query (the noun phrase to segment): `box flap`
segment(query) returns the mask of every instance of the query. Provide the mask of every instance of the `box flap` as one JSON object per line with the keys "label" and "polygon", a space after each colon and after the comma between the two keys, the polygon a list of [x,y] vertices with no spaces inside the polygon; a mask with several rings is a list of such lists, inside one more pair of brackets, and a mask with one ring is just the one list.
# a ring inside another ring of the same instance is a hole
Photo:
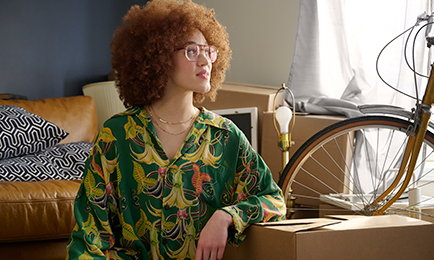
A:
{"label": "box flap", "polygon": [[409,217],[397,215],[368,216],[357,217],[353,216],[345,216],[332,216],[335,218],[343,219],[347,218],[347,221],[343,221],[335,225],[325,227],[325,229],[332,230],[339,230],[362,229],[378,228],[391,227],[411,226],[424,225],[432,225],[433,223]]}
{"label": "box flap", "polygon": [[315,218],[311,219],[295,219],[285,220],[274,222],[257,223],[253,225],[269,227],[267,228],[273,228],[285,231],[293,232],[297,232],[315,229],[318,228],[336,224],[342,222],[341,220],[328,218]]}

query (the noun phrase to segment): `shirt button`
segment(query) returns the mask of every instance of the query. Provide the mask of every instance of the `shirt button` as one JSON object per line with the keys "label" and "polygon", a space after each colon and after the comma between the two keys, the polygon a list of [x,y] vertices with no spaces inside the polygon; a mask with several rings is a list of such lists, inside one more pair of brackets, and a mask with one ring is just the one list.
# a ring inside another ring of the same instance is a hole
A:
{"label": "shirt button", "polygon": [[165,205],[164,208],[165,210],[169,210],[170,208],[170,206],[169,205]]}

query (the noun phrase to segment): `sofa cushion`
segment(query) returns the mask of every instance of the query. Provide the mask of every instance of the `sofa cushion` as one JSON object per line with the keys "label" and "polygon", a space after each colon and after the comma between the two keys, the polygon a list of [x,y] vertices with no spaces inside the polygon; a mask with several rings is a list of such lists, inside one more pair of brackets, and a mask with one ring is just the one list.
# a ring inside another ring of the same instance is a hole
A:
{"label": "sofa cushion", "polygon": [[43,119],[39,116],[31,113],[20,107],[11,105],[4,106],[0,106],[0,160],[39,152],[47,148],[54,146],[69,134],[54,124]]}
{"label": "sofa cushion", "polygon": [[73,213],[73,206],[78,189],[81,181],[55,180],[48,181],[32,182],[0,182],[0,243],[5,242],[11,242],[24,241],[68,238],[76,222]]}
{"label": "sofa cushion", "polygon": [[37,153],[3,160],[0,160],[0,181],[40,181],[53,179],[56,180],[73,180],[82,179],[85,161],[92,147],[92,143],[88,142],[74,142],[76,143],[60,144]]}

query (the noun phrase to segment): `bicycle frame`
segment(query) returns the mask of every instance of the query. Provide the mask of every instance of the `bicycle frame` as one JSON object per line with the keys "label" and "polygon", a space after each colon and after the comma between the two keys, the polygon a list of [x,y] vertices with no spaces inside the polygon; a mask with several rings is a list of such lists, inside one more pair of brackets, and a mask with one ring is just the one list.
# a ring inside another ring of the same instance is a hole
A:
{"label": "bicycle frame", "polygon": [[415,135],[410,135],[404,154],[403,160],[396,178],[388,189],[381,194],[373,203],[375,207],[388,195],[396,188],[403,176],[406,169],[408,169],[404,181],[398,192],[379,209],[372,215],[383,215],[386,210],[404,193],[409,183],[414,172],[414,170],[423,141],[428,127],[431,114],[430,110],[432,105],[434,104],[434,65],[431,65],[431,70],[429,79],[425,93],[421,104],[419,105],[415,115]]}

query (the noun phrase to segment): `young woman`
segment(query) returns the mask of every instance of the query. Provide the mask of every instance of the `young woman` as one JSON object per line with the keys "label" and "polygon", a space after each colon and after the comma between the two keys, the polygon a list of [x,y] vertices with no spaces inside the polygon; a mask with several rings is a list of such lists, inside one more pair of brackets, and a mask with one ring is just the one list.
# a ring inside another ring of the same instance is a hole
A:
{"label": "young woman", "polygon": [[273,180],[269,169],[238,128],[230,121],[202,108],[195,108],[193,101],[200,102],[206,97],[215,100],[217,90],[223,82],[231,55],[226,29],[215,18],[214,11],[189,1],[175,0],[153,0],[142,8],[134,5],[124,18],[123,25],[115,31],[112,44],[112,65],[117,75],[117,85],[121,98],[128,110],[107,120],[99,134],[86,164],[84,176],[75,204],[75,216],[77,224],[72,233],[67,250],[69,259],[76,259],[81,256],[106,259],[222,259],[226,242],[237,244],[244,240],[243,232],[250,224],[263,221],[274,221],[282,219],[286,211],[281,192]]}

